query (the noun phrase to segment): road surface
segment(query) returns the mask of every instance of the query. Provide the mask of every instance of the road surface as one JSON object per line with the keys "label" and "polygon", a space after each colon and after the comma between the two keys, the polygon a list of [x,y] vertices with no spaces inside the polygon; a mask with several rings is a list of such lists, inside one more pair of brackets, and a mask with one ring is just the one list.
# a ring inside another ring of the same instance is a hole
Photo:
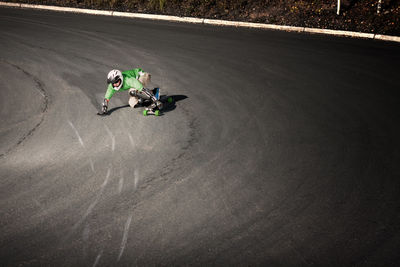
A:
{"label": "road surface", "polygon": [[[2,266],[116,266],[189,265],[346,266],[350,265],[383,266],[397,265],[400,261],[398,250],[400,246],[400,132],[398,110],[400,102],[399,79],[400,46],[394,43],[316,35],[174,23],[5,8],[0,8],[1,122],[0,129],[0,257]],[[143,117],[140,109],[127,108],[128,92],[117,93],[110,101],[111,116],[96,116],[106,89],[106,75],[113,67],[123,70],[140,67],[153,74],[153,86],[159,86],[163,93],[175,96],[178,100],[170,111],[159,117]]]}

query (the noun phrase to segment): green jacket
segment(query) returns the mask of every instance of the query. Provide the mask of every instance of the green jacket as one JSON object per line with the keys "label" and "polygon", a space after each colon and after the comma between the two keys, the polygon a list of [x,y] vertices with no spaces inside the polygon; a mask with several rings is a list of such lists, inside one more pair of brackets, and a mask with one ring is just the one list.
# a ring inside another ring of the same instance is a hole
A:
{"label": "green jacket", "polygon": [[[125,91],[130,89],[133,88],[140,91],[143,89],[143,85],[137,80],[139,77],[139,73],[144,71],[139,68],[135,68],[135,69],[124,71],[122,73],[123,78],[123,82],[122,87],[118,90],[121,91]],[[111,98],[117,90],[114,90],[112,84],[109,84],[105,95],[105,99],[110,100]]]}

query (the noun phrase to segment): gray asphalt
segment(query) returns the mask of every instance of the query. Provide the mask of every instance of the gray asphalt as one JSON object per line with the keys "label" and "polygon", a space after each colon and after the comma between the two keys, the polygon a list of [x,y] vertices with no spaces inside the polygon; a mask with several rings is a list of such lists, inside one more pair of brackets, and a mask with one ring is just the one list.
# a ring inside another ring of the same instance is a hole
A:
{"label": "gray asphalt", "polygon": [[[400,45],[395,43],[283,32],[228,28],[5,8],[0,8],[0,106],[2,122],[0,126],[0,266],[127,266],[178,265],[359,266],[397,266],[400,261],[400,170],[399,163]],[[180,101],[161,117],[142,117],[141,110],[126,107],[128,96],[125,91],[116,95],[110,101],[111,115],[104,117],[96,116],[106,89],[106,75],[112,67],[124,70],[139,66],[153,74],[153,86],[159,86],[164,94],[173,95]]]}

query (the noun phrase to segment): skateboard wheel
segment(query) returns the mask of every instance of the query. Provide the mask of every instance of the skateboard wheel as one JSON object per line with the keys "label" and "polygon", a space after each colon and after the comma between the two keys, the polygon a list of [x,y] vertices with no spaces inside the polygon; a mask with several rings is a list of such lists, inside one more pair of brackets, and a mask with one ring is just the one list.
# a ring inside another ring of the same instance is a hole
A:
{"label": "skateboard wheel", "polygon": [[159,116],[160,115],[160,111],[158,110],[156,110],[154,114],[156,115],[154,116]]}
{"label": "skateboard wheel", "polygon": [[148,115],[148,110],[143,110],[143,115],[146,116]]}
{"label": "skateboard wheel", "polygon": [[167,98],[168,103],[172,103],[173,101],[172,97],[168,97],[168,100]]}

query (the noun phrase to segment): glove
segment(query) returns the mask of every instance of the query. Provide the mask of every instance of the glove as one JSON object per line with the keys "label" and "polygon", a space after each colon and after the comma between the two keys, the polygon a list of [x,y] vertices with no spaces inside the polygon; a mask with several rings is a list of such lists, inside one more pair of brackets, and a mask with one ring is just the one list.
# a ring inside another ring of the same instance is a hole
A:
{"label": "glove", "polygon": [[107,115],[108,109],[108,101],[110,100],[104,99],[104,101],[102,105],[102,108],[101,112],[96,113],[99,115]]}

